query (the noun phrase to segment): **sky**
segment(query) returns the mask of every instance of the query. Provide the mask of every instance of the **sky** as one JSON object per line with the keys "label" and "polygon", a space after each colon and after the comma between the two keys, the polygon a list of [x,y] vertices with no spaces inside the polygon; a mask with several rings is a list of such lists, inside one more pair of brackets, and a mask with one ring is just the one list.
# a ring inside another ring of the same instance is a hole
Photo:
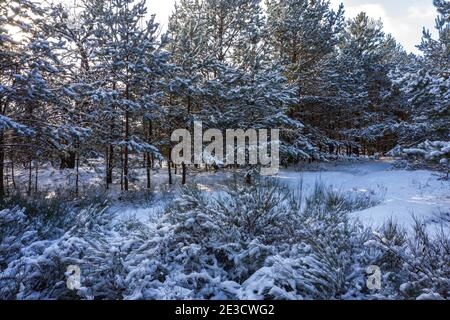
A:
{"label": "sky", "polygon": [[[433,31],[437,13],[432,4],[432,0],[331,0],[332,7],[337,9],[340,3],[344,3],[347,19],[356,16],[359,12],[364,11],[370,16],[376,19],[382,18],[386,33],[391,33],[406,50],[410,52],[419,53],[415,46],[420,43],[423,26]],[[175,0],[147,0],[149,11],[157,15],[156,19],[161,25],[163,29],[167,27],[168,18],[174,6]]]}

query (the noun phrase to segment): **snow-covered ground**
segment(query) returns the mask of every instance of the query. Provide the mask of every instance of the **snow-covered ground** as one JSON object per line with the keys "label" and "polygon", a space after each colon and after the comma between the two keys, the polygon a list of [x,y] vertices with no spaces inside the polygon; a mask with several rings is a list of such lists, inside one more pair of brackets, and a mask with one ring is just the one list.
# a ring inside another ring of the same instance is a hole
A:
{"label": "snow-covered ground", "polygon": [[[379,226],[390,218],[407,227],[413,226],[414,216],[423,219],[433,225],[438,226],[439,219],[450,214],[450,181],[439,180],[439,175],[435,172],[424,170],[415,171],[397,170],[391,170],[391,162],[364,162],[341,164],[322,164],[318,167],[312,169],[294,170],[282,170],[275,179],[281,183],[286,184],[293,189],[301,190],[304,196],[308,195],[314,188],[317,183],[321,183],[325,185],[344,192],[350,191],[369,192],[380,201],[380,205],[352,214],[366,225]],[[125,207],[117,208],[117,212],[127,216],[133,215],[142,220],[148,219],[152,220],[152,216],[160,214],[170,202],[158,201],[150,207]],[[229,173],[226,177],[224,173],[208,174],[197,174],[194,179],[203,190],[214,191],[220,188],[220,184],[232,177]]]}
{"label": "snow-covered ground", "polygon": [[[450,182],[441,180],[436,172],[424,170],[415,171],[397,170],[392,170],[390,161],[376,161],[372,162],[334,163],[314,165],[300,170],[292,169],[282,170],[274,179],[288,186],[293,189],[302,190],[302,194],[306,195],[313,190],[317,182],[344,192],[348,191],[369,192],[380,199],[380,204],[369,209],[352,214],[368,225],[379,225],[391,218],[406,226],[411,226],[413,222],[413,216],[423,218],[431,222],[437,220],[437,216],[446,217],[450,216]],[[152,183],[154,187],[154,199],[148,202],[135,203],[115,201],[111,210],[115,211],[119,217],[135,216],[142,221],[151,221],[158,217],[171,202],[177,187],[180,183],[180,175],[173,175],[175,184],[169,187],[166,168],[162,168],[152,173]],[[220,189],[222,184],[233,178],[233,174],[229,172],[208,173],[204,172],[190,173],[187,181],[196,183],[202,190],[214,192]],[[57,191],[60,186],[74,184],[74,177],[70,170],[61,171],[42,169],[39,174],[40,188],[47,191],[53,190]],[[102,188],[103,182],[103,170],[91,170],[83,169],[81,175],[81,185],[85,187],[94,184]],[[139,177],[140,183],[144,183],[145,179],[144,171],[134,170]],[[19,180],[24,185],[27,178],[27,171],[22,171]],[[109,192],[117,193],[118,185]]]}
{"label": "snow-covered ground", "polygon": [[313,188],[317,181],[343,191],[356,191],[373,192],[375,196],[380,197],[381,203],[377,206],[353,214],[367,225],[379,225],[391,218],[406,226],[410,226],[413,222],[413,215],[431,222],[436,220],[436,215],[450,213],[450,182],[441,180],[435,172],[423,170],[414,171],[398,170],[391,170],[391,163],[387,161],[369,162],[345,164],[336,164],[321,165],[320,170],[299,172],[286,170],[280,173],[277,179],[295,188],[302,184],[303,189],[307,192]]}

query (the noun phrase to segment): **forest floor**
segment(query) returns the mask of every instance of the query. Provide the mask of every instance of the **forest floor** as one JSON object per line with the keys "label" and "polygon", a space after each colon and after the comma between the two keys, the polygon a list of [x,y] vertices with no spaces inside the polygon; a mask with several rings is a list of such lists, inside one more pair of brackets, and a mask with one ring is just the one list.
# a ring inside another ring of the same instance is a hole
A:
{"label": "forest floor", "polygon": [[[372,161],[344,163],[323,163],[310,165],[299,168],[282,169],[274,179],[296,191],[299,197],[306,197],[313,191],[315,186],[319,183],[342,192],[356,192],[367,193],[379,200],[379,204],[368,209],[352,214],[366,225],[378,226],[391,218],[406,227],[413,226],[414,216],[423,219],[431,225],[438,226],[443,220],[448,222],[450,215],[450,182],[439,179],[440,175],[436,172],[425,170],[410,171],[392,169],[392,161],[380,161]],[[174,185],[169,186],[167,168],[161,168],[152,172],[152,184],[154,189],[151,196],[145,196],[146,192],[142,193],[143,197],[139,200],[139,195],[129,198],[120,195],[120,186],[116,185],[110,192],[111,210],[115,211],[119,219],[134,216],[140,220],[150,223],[161,216],[177,192],[181,177],[174,174]],[[52,195],[68,185],[74,185],[75,176],[71,170],[61,170],[43,168],[39,172],[39,189]],[[197,185],[200,189],[214,193],[219,192],[223,185],[234,179],[233,173],[228,171],[220,171],[215,173],[209,172],[189,172],[188,181]],[[95,169],[83,168],[81,171],[80,188],[104,189],[103,182],[104,169],[97,167]],[[27,183],[28,173],[25,169],[18,172],[17,184],[23,188]],[[134,170],[134,180],[136,185],[145,181],[145,170]]]}
{"label": "forest floor", "polygon": [[443,219],[450,219],[450,182],[439,179],[442,175],[436,172],[425,170],[419,170],[413,171],[392,169],[392,161],[378,161],[376,162],[364,162],[341,164],[331,164],[319,165],[315,171],[298,172],[290,170],[282,171],[277,178],[294,188],[302,181],[304,190],[312,190],[317,181],[333,188],[346,192],[352,191],[361,192],[368,192],[379,198],[380,202],[378,205],[352,214],[366,225],[378,226],[391,218],[406,227],[412,226],[415,217],[423,219],[431,224],[438,224]]}

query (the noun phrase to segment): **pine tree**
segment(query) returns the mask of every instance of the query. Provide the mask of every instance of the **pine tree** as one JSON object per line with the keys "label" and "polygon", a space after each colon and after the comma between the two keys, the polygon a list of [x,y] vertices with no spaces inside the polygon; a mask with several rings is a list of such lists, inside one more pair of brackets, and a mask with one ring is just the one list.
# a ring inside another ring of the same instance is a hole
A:
{"label": "pine tree", "polygon": [[[60,47],[57,42],[44,36],[42,27],[47,11],[42,7],[27,1],[10,1],[0,7],[2,14],[5,18],[1,20],[2,44],[1,56],[2,82],[0,89],[2,93],[2,116],[1,137],[2,145],[0,155],[0,194],[4,194],[3,176],[5,155],[6,138],[12,146],[9,151],[11,160],[21,157],[23,162],[28,164],[30,172],[30,178],[28,184],[28,192],[31,192],[31,180],[32,160],[36,161],[35,189],[37,190],[37,159],[48,156],[51,151],[48,146],[58,139],[62,125],[56,118],[58,106],[61,105],[59,76],[61,72],[59,68],[60,62],[54,52]],[[13,129],[20,135],[11,135],[5,136],[5,129]]]}
{"label": "pine tree", "polygon": [[450,68],[450,2],[443,0],[435,0],[434,4],[439,13],[435,27],[438,33],[438,39],[433,39],[429,30],[424,30],[423,34],[422,43],[417,47],[423,52],[423,58],[419,60],[420,63],[417,69],[403,76],[400,81],[403,85],[403,90],[409,97],[409,102],[410,107],[409,111],[411,115],[408,129],[403,137],[404,143],[411,145],[417,144],[426,140],[448,140],[449,136],[448,129],[448,124],[450,121],[450,113],[449,109],[450,105],[450,76],[449,72]]}
{"label": "pine tree", "polygon": [[[403,64],[402,60],[406,58],[406,54],[391,36],[384,33],[382,22],[371,19],[365,13],[361,13],[348,23],[341,46],[342,62],[347,60],[352,61],[350,76],[356,89],[359,93],[353,96],[360,97],[349,111],[352,116],[352,122],[347,124],[343,132],[350,140],[356,137],[357,148],[362,148],[363,153],[372,153],[381,148],[380,139],[386,140],[386,136],[390,131],[390,127],[398,121],[398,112],[403,106],[400,94],[394,85],[390,76],[391,71],[396,67],[400,68]],[[391,145],[383,146],[385,152],[393,146],[391,141]]]}
{"label": "pine tree", "polygon": [[105,8],[100,20],[103,24],[97,23],[95,32],[97,39],[98,47],[95,53],[99,60],[98,69],[107,70],[104,74],[106,81],[105,85],[112,89],[117,95],[113,102],[114,110],[106,110],[110,115],[119,116],[123,123],[123,133],[121,138],[111,143],[122,148],[122,187],[125,191],[129,190],[129,152],[146,153],[157,153],[157,149],[152,145],[144,140],[134,126],[137,116],[148,121],[148,113],[155,111],[158,99],[161,93],[159,80],[165,71],[166,55],[160,48],[157,37],[158,26],[154,21],[154,15],[149,19],[145,19],[147,12],[145,1],[134,2],[130,0],[113,0]]}
{"label": "pine tree", "polygon": [[[336,11],[330,10],[329,1],[289,0],[274,0],[267,3],[269,42],[274,51],[273,58],[280,60],[284,68],[287,79],[297,88],[298,102],[290,108],[289,116],[294,119],[298,119],[305,124],[305,134],[309,141],[306,151],[306,158],[317,159],[322,157],[317,151],[330,143],[325,130],[321,126],[325,123],[322,117],[326,116],[325,112],[330,111],[330,101],[335,97],[330,97],[328,91],[323,91],[325,82],[329,80],[327,73],[330,69],[329,65],[333,60],[335,51],[344,23],[342,6]],[[293,160],[298,161],[298,156]]]}

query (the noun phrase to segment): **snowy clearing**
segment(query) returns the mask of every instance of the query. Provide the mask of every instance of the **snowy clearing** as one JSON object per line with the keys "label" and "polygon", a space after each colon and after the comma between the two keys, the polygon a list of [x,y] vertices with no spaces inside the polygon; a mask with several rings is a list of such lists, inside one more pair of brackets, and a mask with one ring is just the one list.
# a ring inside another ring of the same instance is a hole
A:
{"label": "snowy clearing", "polygon": [[[439,221],[439,217],[450,212],[450,182],[439,180],[439,176],[435,172],[424,170],[413,171],[401,170],[391,170],[391,162],[379,162],[336,164],[321,164],[319,169],[308,171],[282,170],[275,179],[287,185],[291,188],[301,190],[304,197],[309,195],[318,182],[341,191],[369,192],[381,200],[380,205],[352,214],[361,220],[364,224],[378,226],[390,218],[407,227],[412,225],[415,217],[422,218],[431,223]],[[220,189],[220,184],[231,178],[231,174],[218,173],[208,176],[202,174],[196,175],[193,179],[201,189],[207,191]],[[117,210],[120,214],[133,215],[139,218],[151,218],[153,214],[161,212],[163,207],[171,204],[157,202],[152,208],[144,207],[128,207]]]}
{"label": "snowy clearing", "polygon": [[408,226],[413,223],[413,216],[423,218],[432,222],[438,214],[450,213],[450,182],[439,180],[439,176],[435,172],[424,170],[413,171],[399,170],[391,170],[391,162],[379,162],[321,165],[321,171],[308,171],[304,172],[286,171],[281,172],[277,179],[295,188],[303,183],[303,190],[307,192],[313,188],[316,183],[320,182],[339,190],[346,191],[373,192],[377,196],[382,197],[380,205],[352,214],[366,224],[378,226],[391,217],[401,224]]}
{"label": "snowy clearing", "polygon": [[[179,179],[169,188],[163,172],[154,173],[155,191],[118,192],[117,185],[107,193],[79,197],[73,201],[81,207],[63,206],[60,198],[55,198],[58,204],[41,202],[38,212],[53,213],[47,220],[33,220],[33,209],[7,208],[0,213],[6,235],[0,248],[4,270],[0,270],[0,297],[27,299],[49,298],[75,294],[64,287],[53,290],[65,275],[66,264],[77,265],[83,270],[85,286],[76,293],[80,298],[127,299],[366,299],[446,298],[448,290],[448,240],[449,184],[432,171],[414,171],[392,170],[389,162],[379,161],[341,164],[315,164],[301,170],[285,170],[272,179],[288,187],[263,182],[252,185],[226,183],[238,178],[242,183],[242,175],[227,171],[215,173],[189,172],[189,183],[196,183],[197,187],[179,188]],[[377,292],[363,290],[368,266],[381,266],[384,286]],[[93,172],[83,175],[83,182],[88,186],[99,179]],[[46,177],[62,183],[64,172],[54,171]],[[59,186],[56,182],[46,193],[58,196]],[[391,217],[405,226],[405,230],[394,223],[380,226]],[[428,223],[413,225],[413,213]],[[367,228],[354,221],[352,217],[358,218]],[[399,275],[398,281],[392,280],[391,274]],[[105,272],[111,276],[105,280],[101,275]],[[443,232],[436,232],[441,225],[445,225]],[[20,280],[27,286],[15,286]],[[28,270],[24,281],[22,269]]]}
{"label": "snowy clearing", "polygon": [[[425,170],[419,170],[413,171],[392,169],[392,163],[388,161],[375,161],[371,162],[339,163],[321,163],[302,169],[293,168],[282,170],[274,179],[301,193],[303,197],[309,195],[318,182],[343,192],[368,192],[382,202],[374,207],[352,214],[365,224],[378,226],[390,218],[406,226],[410,226],[413,222],[413,216],[423,218],[429,223],[437,222],[450,213],[450,182],[443,180],[439,180],[439,176],[436,172]],[[163,213],[166,207],[171,205],[171,201],[180,183],[180,175],[174,175],[174,185],[168,186],[167,170],[163,168],[152,172],[153,196],[150,200],[136,203],[120,199],[120,186],[116,186],[109,191],[113,203],[111,210],[117,213],[119,219],[134,216],[143,222],[153,221]],[[209,172],[189,172],[188,182],[196,184],[202,191],[219,192],[223,184],[234,179],[231,171],[213,173]],[[69,170],[42,169],[39,174],[40,189],[51,193],[68,184],[73,184],[74,174]],[[103,171],[98,169],[95,171],[84,168],[81,173],[81,184],[85,186],[101,186],[103,182]],[[133,170],[137,181],[145,181],[145,171]],[[19,176],[19,180],[24,185],[27,178],[27,171],[22,171]]]}

